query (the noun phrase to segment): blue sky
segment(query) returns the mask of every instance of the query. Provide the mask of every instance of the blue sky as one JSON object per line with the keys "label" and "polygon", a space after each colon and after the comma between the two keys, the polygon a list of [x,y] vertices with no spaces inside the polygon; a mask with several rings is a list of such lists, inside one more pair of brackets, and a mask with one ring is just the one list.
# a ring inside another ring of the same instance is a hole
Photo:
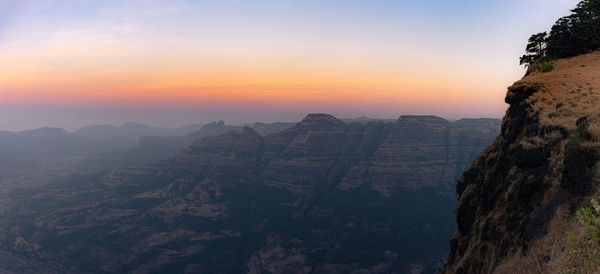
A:
{"label": "blue sky", "polygon": [[[521,77],[525,69],[517,64],[529,35],[546,30],[579,2],[570,0],[444,1],[436,0],[414,1],[271,0],[267,1],[148,1],[0,0],[0,71],[0,105],[5,106],[0,115],[27,117],[20,120],[0,118],[0,129],[15,130],[40,126],[57,126],[71,129],[91,123],[120,123],[131,120],[168,126],[222,119],[232,123],[281,120],[294,121],[311,112],[327,112],[342,117],[362,116],[393,117],[404,114],[433,114],[452,119],[464,117],[501,117],[506,109],[503,99],[506,87]],[[118,118],[111,114],[113,109],[120,109]],[[52,109],[61,114],[52,119]]]}

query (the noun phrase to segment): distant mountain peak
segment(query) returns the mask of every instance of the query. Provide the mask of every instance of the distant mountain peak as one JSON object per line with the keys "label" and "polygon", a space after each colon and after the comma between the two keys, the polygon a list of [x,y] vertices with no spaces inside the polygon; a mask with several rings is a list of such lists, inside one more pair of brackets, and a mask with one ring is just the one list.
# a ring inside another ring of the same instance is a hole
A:
{"label": "distant mountain peak", "polygon": [[23,134],[34,137],[50,136],[69,135],[69,134],[70,133],[63,129],[59,128],[46,127],[42,127],[42,128],[23,131],[22,134]]}
{"label": "distant mountain peak", "polygon": [[438,121],[449,122],[445,119],[437,116],[431,115],[403,115],[399,117],[398,120],[411,120],[430,121]]}
{"label": "distant mountain peak", "polygon": [[256,130],[250,127],[247,126],[243,128],[242,132],[242,136],[261,136]]}
{"label": "distant mountain peak", "polygon": [[224,121],[222,120],[218,120],[220,121],[213,121],[206,125],[225,125]]}
{"label": "distant mountain peak", "polygon": [[311,114],[308,114],[302,121],[321,120],[338,120],[337,118],[329,114],[321,113],[315,113]]}
{"label": "distant mountain peak", "polygon": [[309,114],[305,116],[300,123],[300,124],[313,123],[344,123],[340,120],[332,115],[327,114],[323,113],[312,113],[314,114]]}
{"label": "distant mountain peak", "polygon": [[333,116],[328,114],[309,114],[297,125],[301,126],[328,126],[341,125],[345,126],[345,123],[341,120],[340,120]]}
{"label": "distant mountain peak", "polygon": [[127,122],[122,125],[123,128],[145,128],[150,126],[141,123],[135,122]]}

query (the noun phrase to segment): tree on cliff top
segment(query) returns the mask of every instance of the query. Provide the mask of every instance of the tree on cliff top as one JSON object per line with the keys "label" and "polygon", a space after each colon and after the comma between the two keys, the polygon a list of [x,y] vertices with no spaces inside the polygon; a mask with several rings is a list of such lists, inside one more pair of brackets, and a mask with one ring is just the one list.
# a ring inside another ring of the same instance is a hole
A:
{"label": "tree on cliff top", "polygon": [[546,40],[548,36],[546,32],[536,34],[532,35],[528,42],[526,49],[526,54],[520,58],[520,65],[527,64],[531,64],[538,60],[543,59],[546,55],[546,49],[547,45]]}
{"label": "tree on cliff top", "polygon": [[526,54],[520,58],[520,63],[528,66],[546,58],[549,59],[563,58],[586,53],[600,48],[600,0],[584,0],[579,3],[575,9],[571,10],[572,14],[561,18],[555,23],[548,35],[544,35],[545,33],[534,34],[530,39],[526,49]]}

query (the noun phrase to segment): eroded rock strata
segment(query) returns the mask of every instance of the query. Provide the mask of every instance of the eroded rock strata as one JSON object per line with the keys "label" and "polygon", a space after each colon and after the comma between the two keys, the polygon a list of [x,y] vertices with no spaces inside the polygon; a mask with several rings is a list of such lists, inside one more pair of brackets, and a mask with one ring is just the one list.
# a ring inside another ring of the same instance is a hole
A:
{"label": "eroded rock strata", "polygon": [[4,248],[23,257],[53,264],[58,271],[152,272],[156,271],[202,273],[345,273],[432,272],[442,265],[447,253],[447,241],[454,229],[453,207],[455,203],[454,183],[479,152],[489,145],[498,134],[499,120],[474,119],[451,122],[433,116],[403,116],[393,123],[377,121],[347,124],[330,115],[312,114],[290,129],[263,137],[251,128],[201,139],[172,159],[148,166],[123,168],[106,174],[80,176],[39,189],[22,191],[16,207],[1,220],[2,233],[0,237]]}

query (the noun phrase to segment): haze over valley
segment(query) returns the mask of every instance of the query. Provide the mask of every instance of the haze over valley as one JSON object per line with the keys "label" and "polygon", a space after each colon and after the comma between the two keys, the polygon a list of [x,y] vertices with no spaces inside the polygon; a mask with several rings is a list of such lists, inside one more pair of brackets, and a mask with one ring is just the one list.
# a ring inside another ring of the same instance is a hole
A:
{"label": "haze over valley", "polygon": [[108,0],[104,1],[0,0],[0,273],[412,273],[600,273],[600,95],[600,0],[459,0],[455,1],[319,0],[254,1],[234,0]]}
{"label": "haze over valley", "polygon": [[[99,270],[113,272],[247,272],[281,271],[302,272],[307,269],[318,272],[375,271],[424,271],[430,274],[442,266],[448,251],[447,240],[454,230],[452,207],[456,200],[452,185],[479,152],[493,141],[499,131],[500,121],[496,119],[465,119],[453,122],[434,116],[403,116],[395,120],[382,120],[363,118],[341,120],[326,114],[310,114],[298,123],[255,124],[243,127],[218,122],[175,129],[154,128],[134,123],[121,126],[89,126],[70,133],[63,130],[47,128],[15,133],[4,133],[0,145],[14,150],[3,154],[1,202],[3,215],[2,241],[5,245],[0,266],[5,271],[30,272],[85,272]],[[130,140],[140,135],[137,143]],[[151,133],[163,136],[142,136]]]}

